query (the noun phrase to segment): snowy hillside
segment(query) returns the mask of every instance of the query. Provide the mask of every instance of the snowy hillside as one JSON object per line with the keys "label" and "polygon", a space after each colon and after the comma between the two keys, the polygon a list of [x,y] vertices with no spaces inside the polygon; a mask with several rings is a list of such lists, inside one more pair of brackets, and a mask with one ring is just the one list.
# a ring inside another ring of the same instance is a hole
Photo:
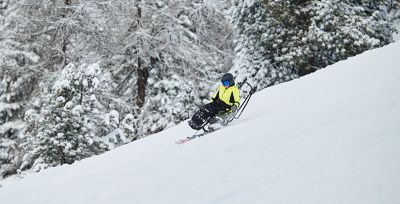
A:
{"label": "snowy hillside", "polygon": [[126,145],[104,154],[69,165],[49,169],[16,182],[4,184],[0,191],[0,199],[2,203],[12,204],[39,203],[43,204],[130,203],[172,203],[176,204],[211,203],[225,204],[244,203],[327,204],[347,203],[352,204],[380,203],[391,204],[400,203],[400,69],[395,65],[399,62],[400,42],[378,49],[370,51],[296,80],[269,88],[256,94],[250,102],[242,118],[224,129],[181,145],[175,145],[175,140],[191,135],[193,131],[184,123],[155,135]]}

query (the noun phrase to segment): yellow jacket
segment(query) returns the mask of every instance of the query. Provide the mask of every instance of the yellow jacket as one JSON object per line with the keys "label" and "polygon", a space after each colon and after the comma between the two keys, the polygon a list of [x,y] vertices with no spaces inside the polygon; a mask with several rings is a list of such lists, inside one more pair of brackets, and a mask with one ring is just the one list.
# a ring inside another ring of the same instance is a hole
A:
{"label": "yellow jacket", "polygon": [[215,99],[219,99],[221,100],[231,107],[233,105],[235,105],[237,107],[239,107],[240,103],[240,92],[237,86],[231,86],[227,88],[223,87],[225,86],[220,85],[218,88],[218,91],[213,95],[212,100],[213,101],[217,100]]}

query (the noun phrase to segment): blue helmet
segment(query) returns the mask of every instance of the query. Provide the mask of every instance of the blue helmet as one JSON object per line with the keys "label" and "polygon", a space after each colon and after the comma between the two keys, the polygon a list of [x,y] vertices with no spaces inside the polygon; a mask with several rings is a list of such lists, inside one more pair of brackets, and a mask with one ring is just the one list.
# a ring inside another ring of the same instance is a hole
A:
{"label": "blue helmet", "polygon": [[230,73],[226,73],[222,76],[221,81],[224,85],[224,82],[228,81],[230,86],[232,86],[236,83],[234,83],[234,78],[232,74]]}

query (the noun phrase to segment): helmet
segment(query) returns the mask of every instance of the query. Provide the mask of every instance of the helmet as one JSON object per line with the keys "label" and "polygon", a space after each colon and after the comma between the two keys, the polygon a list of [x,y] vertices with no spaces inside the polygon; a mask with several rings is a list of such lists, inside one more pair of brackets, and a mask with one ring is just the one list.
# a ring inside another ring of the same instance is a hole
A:
{"label": "helmet", "polygon": [[231,87],[232,86],[234,85],[234,78],[232,74],[230,73],[226,73],[222,76],[221,80],[222,84],[224,81],[229,81]]}

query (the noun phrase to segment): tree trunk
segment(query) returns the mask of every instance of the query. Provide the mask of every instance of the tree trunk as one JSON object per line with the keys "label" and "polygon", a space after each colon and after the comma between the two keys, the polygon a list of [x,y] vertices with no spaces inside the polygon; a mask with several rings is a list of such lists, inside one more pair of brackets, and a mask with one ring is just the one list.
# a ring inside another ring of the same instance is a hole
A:
{"label": "tree trunk", "polygon": [[[63,26],[62,31],[61,43],[63,58],[63,63],[62,61],[63,66],[66,66],[67,62],[66,57],[67,59],[67,53],[66,55],[67,50],[68,32],[67,28],[64,27],[66,26]],[[70,8],[68,7],[71,5],[71,1],[73,0],[65,0],[65,6],[67,7],[64,14],[63,13],[63,18],[67,18],[68,17],[68,13]]]}
{"label": "tree trunk", "polygon": [[[147,84],[147,81],[149,76],[149,72],[147,67],[143,65],[142,61],[141,56],[138,56],[138,60],[137,82],[138,93],[137,100],[137,104],[140,108],[141,107],[144,105],[145,99],[145,92]],[[141,0],[139,0],[136,5],[137,9],[137,25],[139,29],[141,27],[140,23],[142,15],[142,10],[140,4],[141,4]],[[140,45],[139,48],[140,50]]]}
{"label": "tree trunk", "polygon": [[138,75],[137,82],[138,92],[137,105],[140,107],[142,107],[145,101],[145,92],[149,75],[148,68],[146,67],[142,67],[141,59],[139,57],[138,60]]}

